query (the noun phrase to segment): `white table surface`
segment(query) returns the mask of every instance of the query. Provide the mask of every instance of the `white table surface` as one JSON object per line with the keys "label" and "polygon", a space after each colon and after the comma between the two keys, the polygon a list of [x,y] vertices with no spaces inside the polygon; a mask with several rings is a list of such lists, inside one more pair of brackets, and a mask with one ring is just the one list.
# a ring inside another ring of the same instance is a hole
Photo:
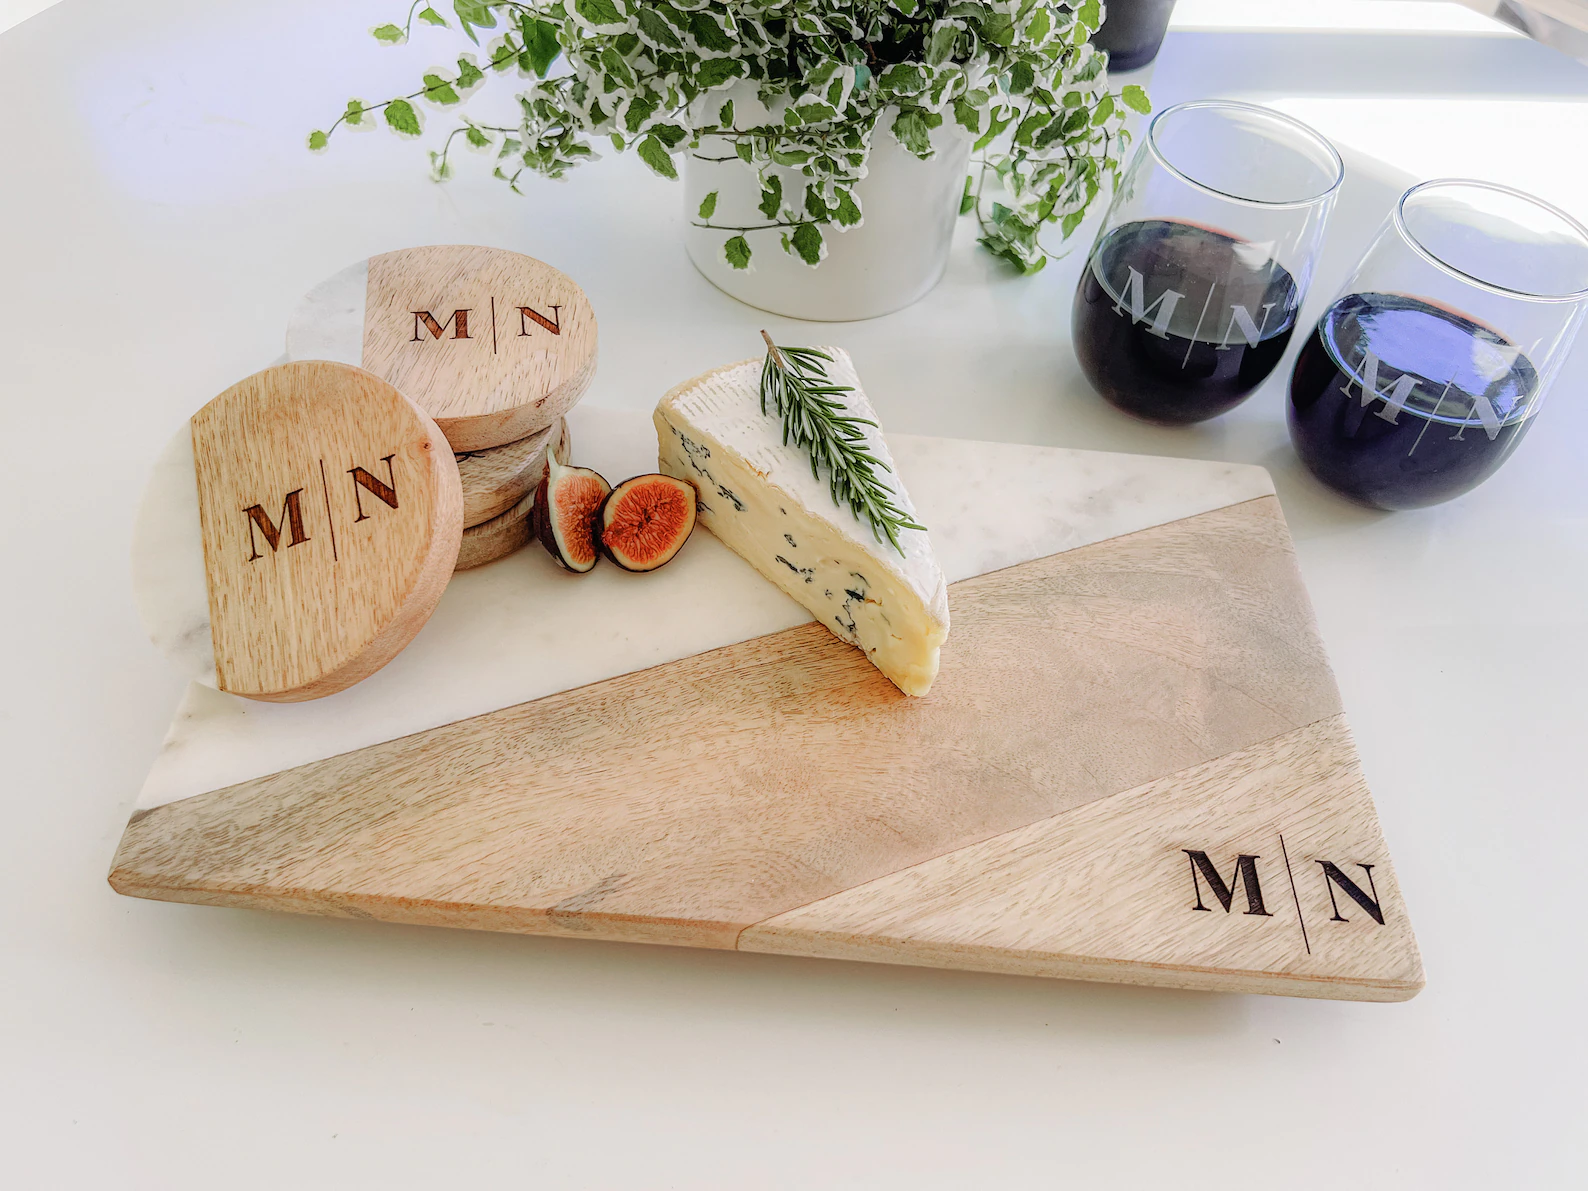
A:
{"label": "white table surface", "polygon": [[[1290,455],[1280,407],[1287,365],[1244,406],[1210,426],[1171,431],[1134,424],[1088,392],[1067,345],[1068,302],[1084,247],[1034,280],[1013,279],[974,247],[967,222],[944,284],[916,308],[873,323],[823,329],[763,316],[720,295],[691,270],[680,247],[680,189],[614,159],[515,197],[465,158],[452,184],[427,183],[421,151],[384,134],[342,137],[321,157],[301,146],[352,95],[381,98],[456,50],[444,33],[385,51],[363,33],[401,2],[68,0],[0,36],[6,104],[0,196],[1,614],[10,631],[0,712],[0,1072],[0,1180],[13,1187],[1136,1187],[1433,1188],[1577,1186],[1587,1159],[1583,726],[1588,719],[1588,341],[1579,347],[1539,425],[1507,468],[1475,494],[1428,512],[1380,516],[1345,504],[1315,485]],[[1429,987],[1406,1005],[1364,1005],[1205,994],[313,919],[120,899],[103,878],[181,686],[136,625],[126,564],[132,513],[147,467],[190,410],[278,353],[288,310],[307,287],[348,261],[401,245],[440,241],[492,243],[545,258],[582,280],[602,318],[603,358],[589,401],[646,408],[670,382],[753,350],[755,329],[849,346],[890,429],[1253,462],[1273,469],[1425,954]],[[1588,215],[1588,68],[1520,38],[1484,35],[1461,13],[1442,32],[1185,29],[1171,34],[1151,81],[1158,104],[1221,91],[1279,102],[1415,172],[1488,172]],[[1310,314],[1324,300],[1402,181],[1355,154]]]}

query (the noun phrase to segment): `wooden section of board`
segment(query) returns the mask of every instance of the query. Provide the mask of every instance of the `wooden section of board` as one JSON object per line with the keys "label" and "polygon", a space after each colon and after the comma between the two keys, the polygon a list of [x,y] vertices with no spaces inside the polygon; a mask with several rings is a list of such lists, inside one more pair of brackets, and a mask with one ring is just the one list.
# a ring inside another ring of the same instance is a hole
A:
{"label": "wooden section of board", "polygon": [[1420,958],[1344,716],[1336,715],[1083,807],[955,851],[778,916],[745,930],[737,944],[743,950],[1003,971],[1012,973],[1149,984],[1393,1001],[1411,997],[1424,984]]}
{"label": "wooden section of board", "polygon": [[239,382],[203,407],[191,421],[212,638],[219,689],[254,699],[304,701],[342,690],[382,667],[414,637],[438,603],[456,560],[462,527],[462,496],[454,456],[434,422],[388,383],[348,365],[312,360],[273,367]]}
{"label": "wooden section of board", "polygon": [[406,249],[373,257],[369,261],[363,331],[363,365],[407,394],[434,417],[456,451],[470,451],[509,444],[552,425],[580,398],[593,376],[597,351],[597,323],[587,298],[573,279],[539,260],[498,249],[469,246],[434,246]]}
{"label": "wooden section of board", "polygon": [[[138,896],[524,932],[868,958],[1217,988],[1380,999],[1415,991],[1417,956],[1348,737],[1276,500],[1269,496],[967,580],[950,589],[955,624],[932,695],[911,700],[819,625],[807,625],[139,813],[128,827],[111,876],[116,889]],[[1292,867],[1328,860],[1360,884],[1370,863],[1384,932],[1373,944],[1308,952],[1278,904],[1286,890],[1271,853],[1278,831],[1294,842]],[[1119,839],[1129,860],[1071,884],[1050,881],[1042,850],[1063,848],[1071,822],[1105,859]],[[1063,924],[1119,903],[1142,915],[1142,926],[1075,936]],[[1196,851],[1225,884],[1232,911],[1198,868],[1204,911],[1191,902]],[[918,925],[894,901],[918,883],[924,891]],[[1270,917],[1245,914],[1247,896],[1259,885]],[[984,881],[953,875],[954,858],[984,867]],[[967,927],[956,927],[950,904],[965,889]],[[1253,882],[1240,876],[1241,855],[1260,867]],[[1179,886],[1162,862],[1178,855]]]}
{"label": "wooden section of board", "polygon": [[535,489],[545,472],[547,451],[555,435],[566,432],[560,419],[558,424],[518,441],[500,447],[456,454],[464,503],[463,521],[466,528],[481,525],[509,510]]}

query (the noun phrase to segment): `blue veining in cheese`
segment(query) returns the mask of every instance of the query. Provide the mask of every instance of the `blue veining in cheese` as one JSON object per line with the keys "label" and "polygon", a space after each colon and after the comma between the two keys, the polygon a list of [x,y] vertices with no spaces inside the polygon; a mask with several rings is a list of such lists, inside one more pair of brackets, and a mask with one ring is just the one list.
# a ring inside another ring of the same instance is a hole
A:
{"label": "blue veining in cheese", "polygon": [[[906,529],[898,533],[902,554],[831,497],[826,476],[814,476],[809,457],[800,447],[784,443],[781,424],[774,414],[762,414],[759,395],[761,360],[749,360],[721,368],[673,388],[660,402],[655,413],[661,471],[696,484],[700,519],[715,535],[809,611],[838,637],[860,648],[877,667],[907,694],[925,695],[937,673],[939,649],[949,629],[946,584],[926,532]],[[823,348],[834,359],[826,369],[834,384],[854,386],[842,399],[852,416],[876,422],[848,355],[838,348]],[[893,468],[893,459],[878,428],[866,427],[867,446],[891,471],[879,473],[900,507],[913,517],[915,509]]]}

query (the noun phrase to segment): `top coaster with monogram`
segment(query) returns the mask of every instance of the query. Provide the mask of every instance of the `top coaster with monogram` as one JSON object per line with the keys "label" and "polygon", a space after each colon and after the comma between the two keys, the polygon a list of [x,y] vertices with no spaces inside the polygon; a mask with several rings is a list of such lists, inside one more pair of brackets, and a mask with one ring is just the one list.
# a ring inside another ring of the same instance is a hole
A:
{"label": "top coaster with monogram", "polygon": [[395,657],[429,619],[454,569],[462,531],[463,498],[456,460],[434,421],[387,382],[357,368],[328,361],[305,361],[272,367],[234,384],[191,418],[191,441],[216,684],[221,690],[255,699],[294,702],[335,693],[363,679]]}
{"label": "top coaster with monogram", "polygon": [[597,323],[585,293],[571,278],[541,261],[505,250],[472,246],[427,246],[380,254],[347,268],[313,288],[294,312],[287,331],[287,355],[294,360],[325,359],[358,365],[390,382],[433,417],[456,452],[476,451],[518,441],[547,428],[575,404],[590,382],[596,365]]}

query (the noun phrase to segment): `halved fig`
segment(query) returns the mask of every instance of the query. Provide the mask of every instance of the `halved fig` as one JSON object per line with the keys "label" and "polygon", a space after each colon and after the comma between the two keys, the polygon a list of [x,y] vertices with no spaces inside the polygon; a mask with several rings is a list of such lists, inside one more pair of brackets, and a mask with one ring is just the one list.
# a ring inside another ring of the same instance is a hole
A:
{"label": "halved fig", "polygon": [[597,518],[597,537],[601,552],[621,568],[635,572],[649,572],[663,566],[678,553],[695,526],[697,494],[692,483],[663,474],[648,474],[625,480],[606,496]]}
{"label": "halved fig", "polygon": [[599,511],[611,488],[607,481],[593,470],[565,465],[558,457],[561,452],[548,452],[547,471],[538,490],[534,508],[534,529],[544,547],[558,564],[574,573],[589,572],[599,559],[595,530]]}

